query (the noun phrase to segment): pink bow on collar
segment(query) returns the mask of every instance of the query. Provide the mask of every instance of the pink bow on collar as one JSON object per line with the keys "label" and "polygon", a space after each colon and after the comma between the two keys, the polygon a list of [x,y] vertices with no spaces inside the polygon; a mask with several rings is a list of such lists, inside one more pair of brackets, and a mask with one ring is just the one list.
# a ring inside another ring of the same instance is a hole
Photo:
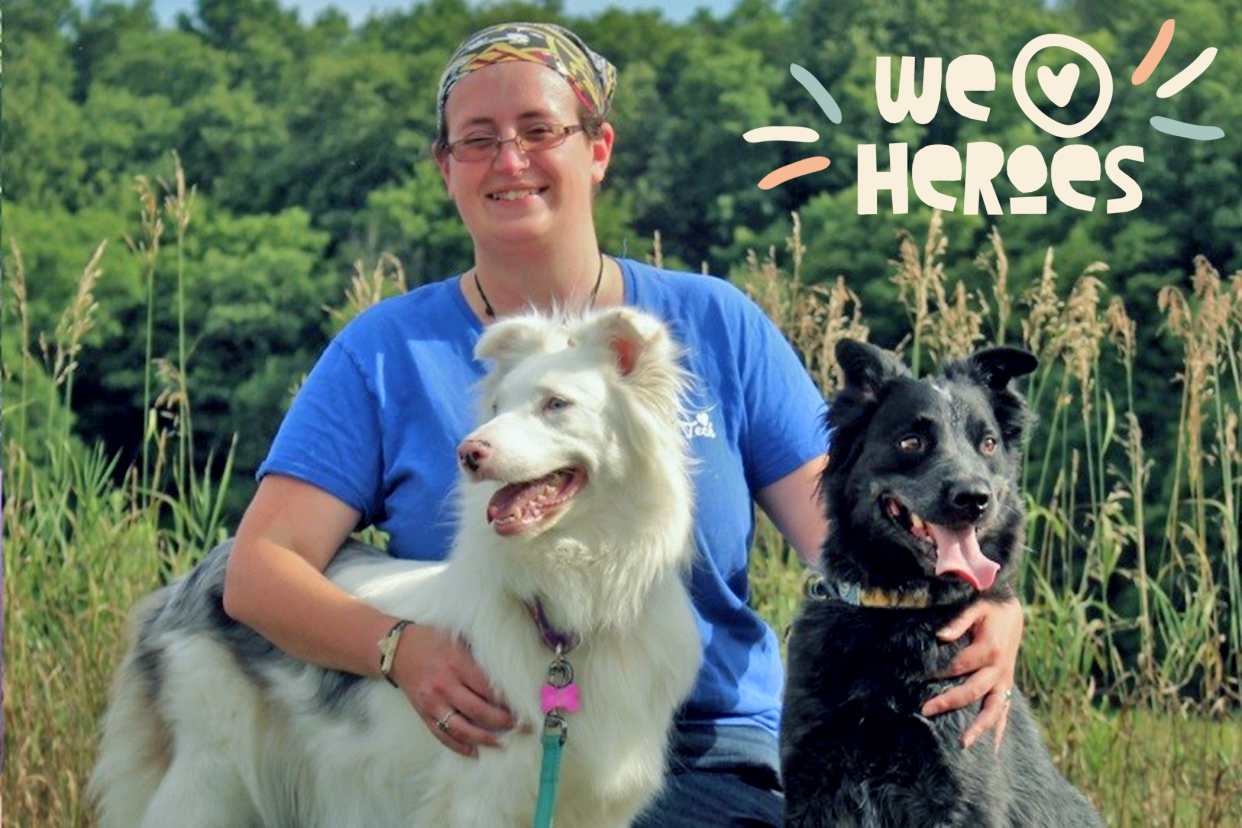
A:
{"label": "pink bow on collar", "polygon": [[559,709],[569,713],[576,713],[580,706],[580,693],[577,683],[571,683],[561,689],[546,683],[541,689],[541,710],[545,715],[554,710]]}

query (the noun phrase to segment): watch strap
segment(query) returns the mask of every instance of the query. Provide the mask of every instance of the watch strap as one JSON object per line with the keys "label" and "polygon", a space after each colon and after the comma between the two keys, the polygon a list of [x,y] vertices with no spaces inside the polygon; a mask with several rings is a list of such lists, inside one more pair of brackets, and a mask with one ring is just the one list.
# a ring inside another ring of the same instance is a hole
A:
{"label": "watch strap", "polygon": [[407,619],[401,619],[396,622],[385,635],[376,643],[380,654],[380,672],[384,679],[394,687],[399,687],[390,674],[391,673],[403,629],[415,622]]}

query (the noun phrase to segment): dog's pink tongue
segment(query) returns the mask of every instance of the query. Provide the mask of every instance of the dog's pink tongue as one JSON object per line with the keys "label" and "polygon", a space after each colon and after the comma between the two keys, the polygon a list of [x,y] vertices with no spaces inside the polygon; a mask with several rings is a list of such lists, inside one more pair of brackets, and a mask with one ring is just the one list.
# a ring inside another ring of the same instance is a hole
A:
{"label": "dog's pink tongue", "polygon": [[549,484],[557,484],[559,490],[563,492],[567,485],[563,479],[556,471],[533,481],[508,484],[496,492],[488,503],[487,518],[489,523],[506,517],[543,499],[545,495],[544,488]]}
{"label": "dog's pink tongue", "polygon": [[536,492],[536,485],[529,483],[516,483],[504,486],[494,494],[489,503],[487,511],[487,519],[489,523],[509,515],[533,499]]}
{"label": "dog's pink tongue", "polygon": [[992,585],[1000,568],[998,564],[983,555],[973,526],[957,529],[927,522],[927,526],[933,537],[937,550],[936,575],[952,574],[964,580],[977,590],[986,590]]}

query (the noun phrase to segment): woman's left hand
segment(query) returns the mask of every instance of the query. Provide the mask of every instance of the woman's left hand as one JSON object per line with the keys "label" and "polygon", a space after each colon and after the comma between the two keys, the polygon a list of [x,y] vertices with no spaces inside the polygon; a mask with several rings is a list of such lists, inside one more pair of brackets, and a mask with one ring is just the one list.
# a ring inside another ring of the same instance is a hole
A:
{"label": "woman's left hand", "polygon": [[966,681],[927,701],[920,712],[927,717],[965,707],[983,698],[982,710],[962,738],[962,748],[968,748],[989,729],[995,727],[994,744],[998,750],[1006,727],[1009,707],[1008,693],[1014,686],[1016,661],[1024,625],[1022,609],[1018,601],[1012,598],[1002,603],[983,600],[975,603],[937,634],[941,641],[954,641],[970,631],[973,642],[957,654],[941,678],[971,675]]}

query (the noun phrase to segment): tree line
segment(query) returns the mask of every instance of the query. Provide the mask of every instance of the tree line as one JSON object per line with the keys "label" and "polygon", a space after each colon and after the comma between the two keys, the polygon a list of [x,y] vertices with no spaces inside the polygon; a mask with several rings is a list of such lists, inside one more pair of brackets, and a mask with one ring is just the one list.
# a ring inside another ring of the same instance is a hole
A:
{"label": "tree line", "polygon": [[[975,260],[991,249],[992,226],[1003,232],[1015,296],[1038,281],[1050,246],[1065,281],[1104,261],[1099,277],[1139,323],[1137,411],[1154,448],[1170,441],[1178,417],[1177,348],[1159,324],[1158,289],[1187,282],[1198,254],[1226,273],[1239,266],[1242,111],[1235,91],[1242,83],[1241,2],[1042,3],[1037,0],[906,0],[894,3],[743,0],[721,17],[703,11],[681,24],[653,12],[604,11],[584,18],[567,15],[558,1],[472,5],[460,0],[430,0],[353,24],[337,10],[306,20],[272,0],[201,0],[172,26],[159,25],[150,2],[11,0],[4,5],[3,143],[3,256],[10,272],[19,250],[28,285],[27,326],[32,332],[52,331],[96,245],[106,238],[95,323],[82,344],[71,415],[77,437],[132,457],[142,440],[146,278],[154,272],[154,356],[175,357],[177,271],[184,272],[189,387],[201,453],[238,435],[234,516],[297,383],[336,328],[354,263],[366,270],[391,253],[411,286],[469,267],[469,240],[445,193],[429,149],[435,130],[435,91],[442,66],[461,37],[488,23],[509,19],[552,20],[573,28],[619,67],[614,164],[596,202],[604,250],[643,259],[659,251],[665,264],[729,277],[745,270],[748,250],[783,249],[796,210],[804,246],[797,274],[807,286],[844,279],[864,305],[874,341],[893,347],[910,324],[891,276],[901,230],[922,234],[931,212],[912,197],[909,214],[892,215],[885,192],[875,217],[857,214],[857,145],[900,142],[912,147],[989,140],[1009,150],[1031,143],[1049,159],[1065,142],[1034,127],[1013,100],[1009,70],[1022,46],[1037,35],[1058,31],[1084,39],[1109,62],[1116,87],[1108,117],[1084,139],[1104,154],[1117,145],[1140,144],[1146,160],[1128,169],[1141,186],[1144,204],[1132,213],[1080,212],[1050,197],[1046,216],[944,216],[946,278],[983,291],[993,278]],[[991,57],[998,76],[987,123],[961,118],[944,106],[930,124],[886,123],[876,110],[875,59],[880,55],[953,58],[967,53]],[[146,257],[137,177],[144,175],[157,200],[174,175],[174,151],[195,191],[193,217],[180,246],[166,221],[159,251]],[[20,389],[21,331],[15,303],[6,295],[3,335],[7,418]],[[1152,83],[1134,87],[1128,79],[1169,17],[1177,19],[1176,35]],[[1157,101],[1154,89],[1210,45],[1220,49],[1208,72],[1173,98]],[[809,125],[822,135],[815,145],[745,143],[742,133],[766,125]],[[1222,127],[1225,139],[1199,142],[1164,135],[1147,125],[1153,114]],[[813,153],[831,158],[830,168],[765,191],[756,185],[771,170]],[[816,76],[845,115],[836,126],[788,68],[793,62]],[[1067,122],[1085,116],[1095,99],[1093,74],[1084,66],[1080,89],[1058,115]],[[1075,56],[1056,47],[1040,53],[1029,70],[1035,100],[1053,110],[1032,79],[1038,65],[1058,69]],[[998,330],[995,316],[983,322],[987,339],[1019,340],[1022,308]],[[28,422],[52,415],[53,395],[28,393]],[[1001,177],[996,184],[1002,203],[1018,193]],[[48,378],[26,374],[32,390]]]}

